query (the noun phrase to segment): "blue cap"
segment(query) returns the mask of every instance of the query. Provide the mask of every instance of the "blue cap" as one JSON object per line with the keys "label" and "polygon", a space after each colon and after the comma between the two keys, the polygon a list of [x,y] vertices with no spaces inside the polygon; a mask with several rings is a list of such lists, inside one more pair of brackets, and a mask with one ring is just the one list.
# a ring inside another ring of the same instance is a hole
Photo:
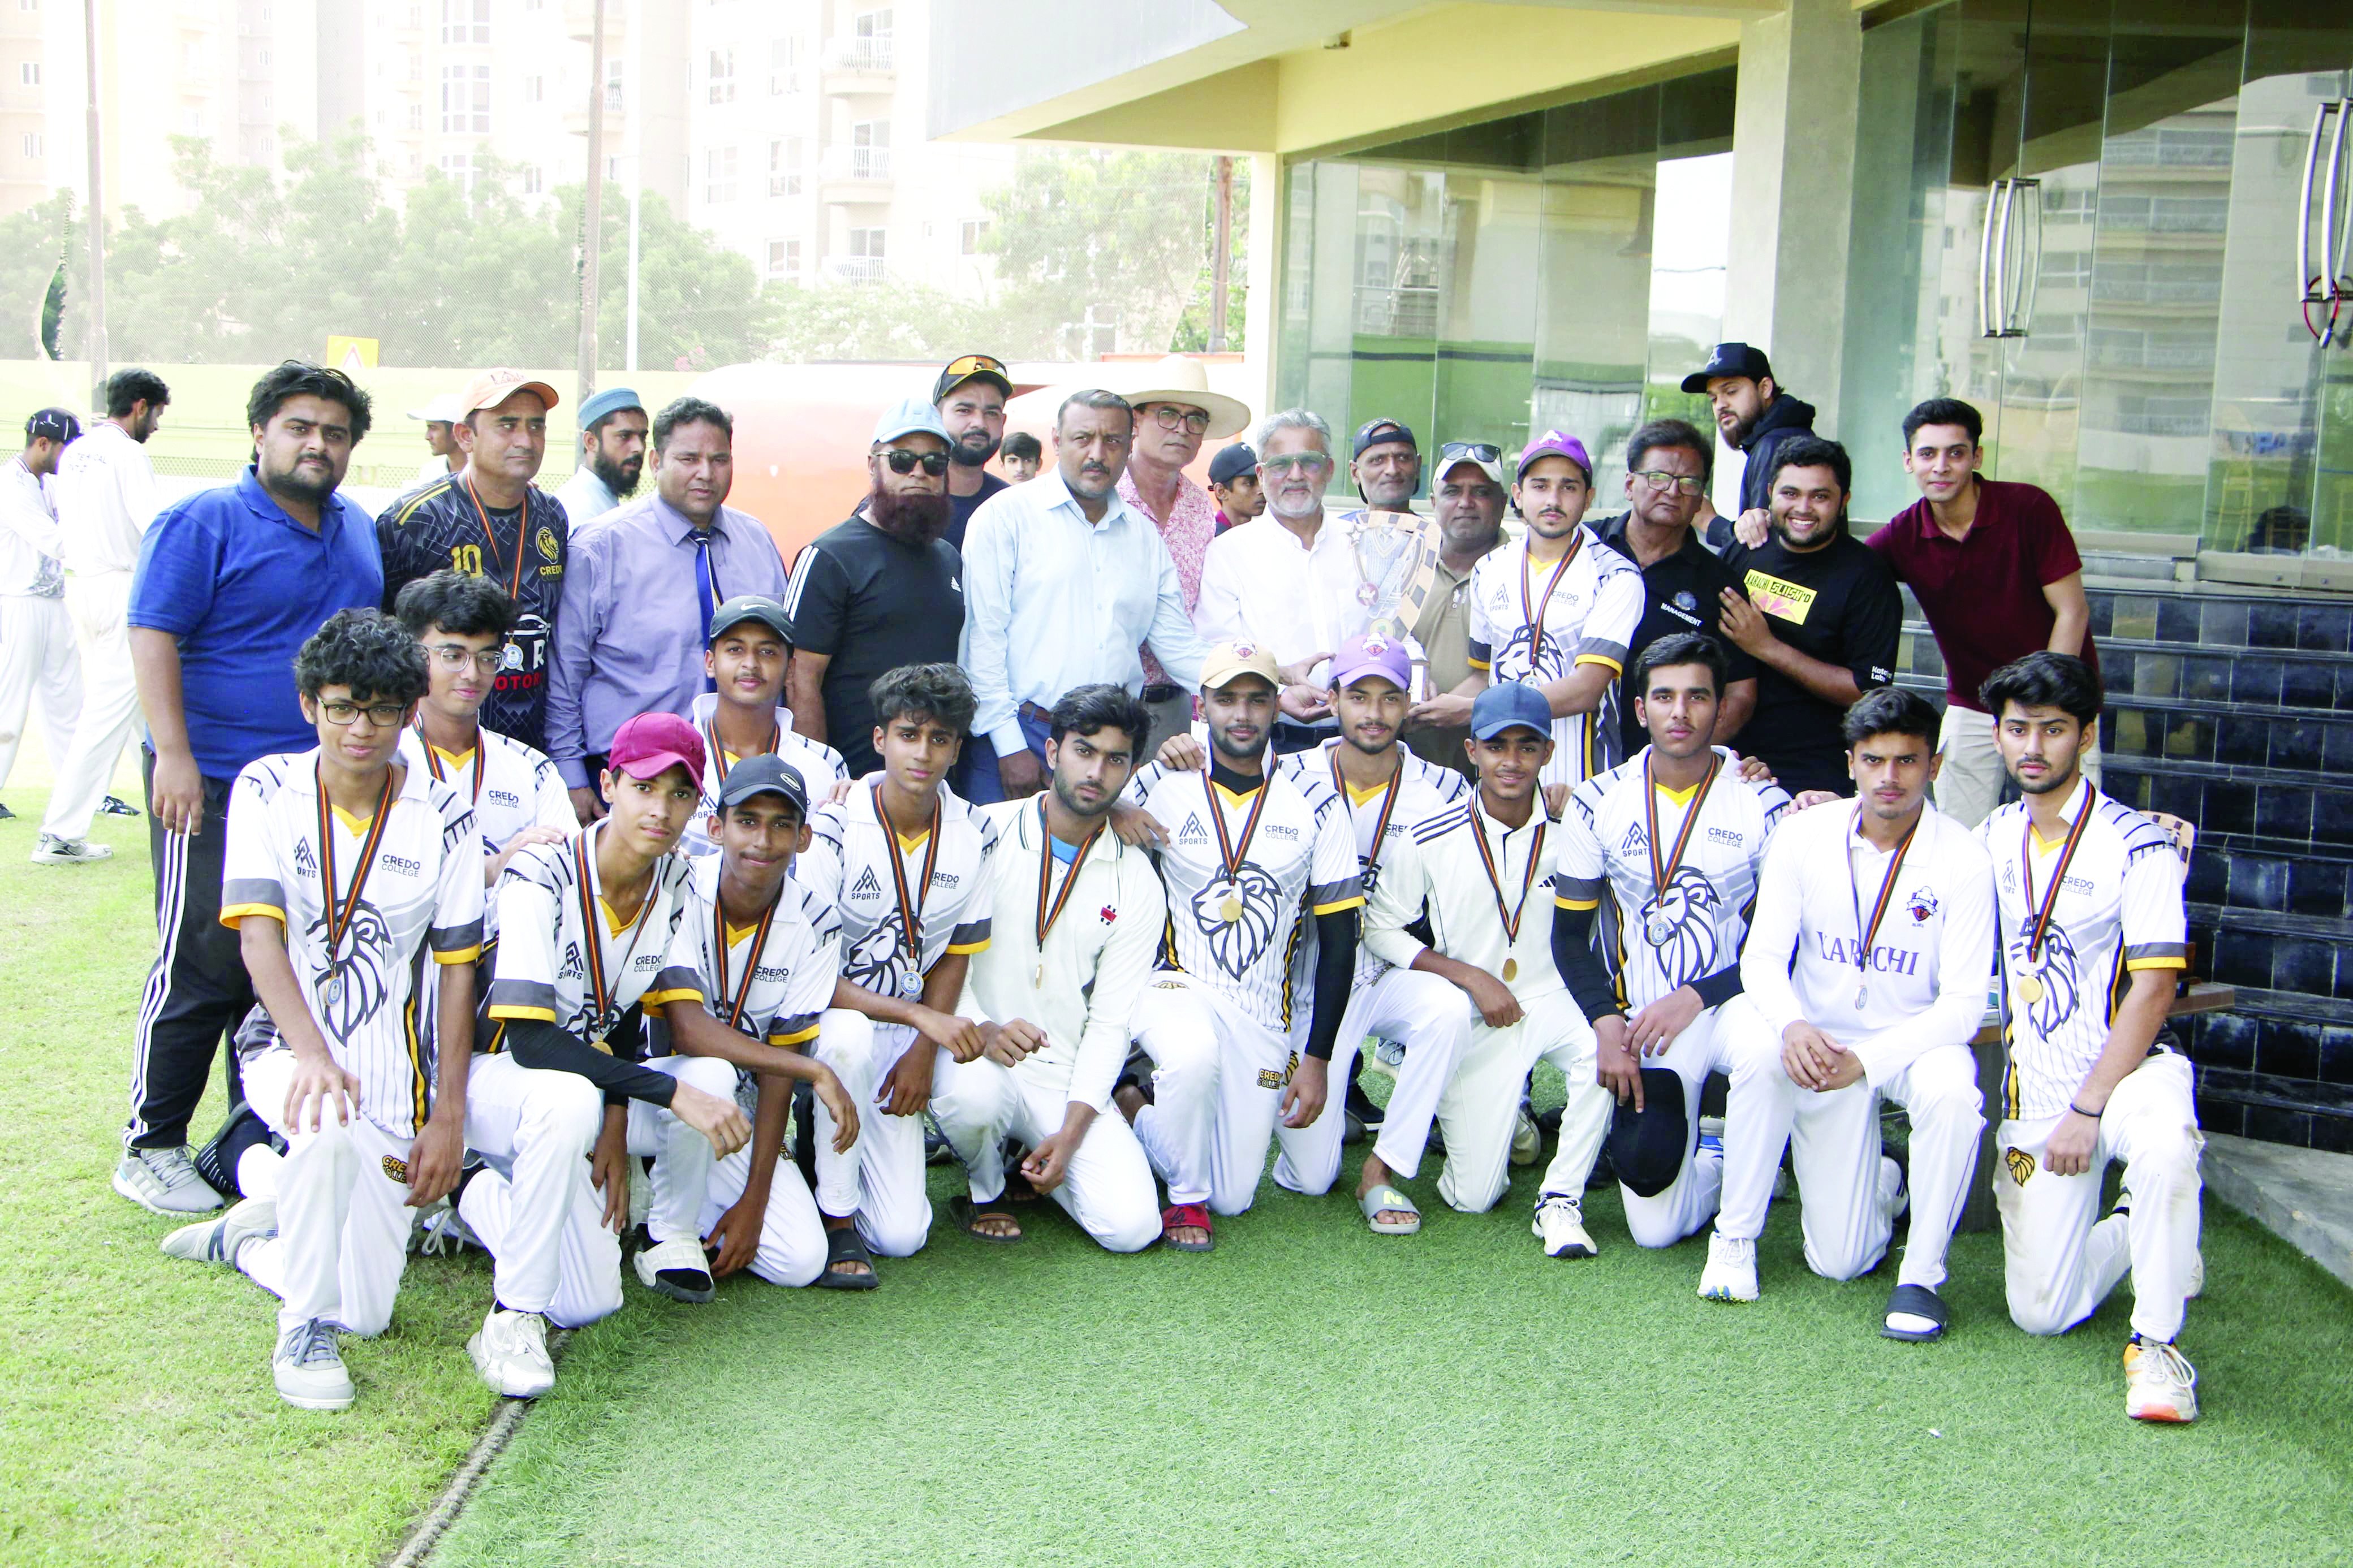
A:
{"label": "blue cap", "polygon": [[1229,485],[1240,477],[1256,472],[1258,464],[1255,451],[1248,444],[1237,443],[1220,449],[1212,458],[1208,469],[1208,477],[1211,483],[1217,485]]}
{"label": "blue cap", "polygon": [[635,390],[624,387],[612,387],[594,395],[581,405],[577,416],[577,427],[584,431],[593,428],[598,421],[615,413],[631,410],[644,412],[644,405]]}
{"label": "blue cap", "polygon": [[898,439],[909,434],[923,433],[933,435],[952,449],[955,444],[934,405],[915,398],[906,398],[896,403],[881,416],[875,427],[872,441],[877,446]]}
{"label": "blue cap", "polygon": [[1490,686],[1474,699],[1470,719],[1470,730],[1474,740],[1488,741],[1514,727],[1528,727],[1541,738],[1550,739],[1554,721],[1547,700],[1538,689],[1530,684],[1512,682]]}

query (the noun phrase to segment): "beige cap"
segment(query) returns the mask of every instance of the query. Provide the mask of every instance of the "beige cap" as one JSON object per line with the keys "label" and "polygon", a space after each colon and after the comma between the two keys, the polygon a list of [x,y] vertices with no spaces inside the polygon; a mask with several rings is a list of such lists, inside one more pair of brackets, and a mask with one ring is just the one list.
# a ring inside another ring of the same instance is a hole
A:
{"label": "beige cap", "polygon": [[541,397],[546,409],[552,410],[558,405],[559,397],[554,388],[543,382],[528,378],[521,371],[501,367],[481,371],[469,384],[459,401],[459,419],[478,411],[495,408],[518,392],[531,392]]}
{"label": "beige cap", "polygon": [[1212,647],[1203,660],[1202,689],[1219,690],[1244,675],[1256,675],[1279,690],[1282,685],[1275,658],[1270,649],[1245,641],[1222,643]]}

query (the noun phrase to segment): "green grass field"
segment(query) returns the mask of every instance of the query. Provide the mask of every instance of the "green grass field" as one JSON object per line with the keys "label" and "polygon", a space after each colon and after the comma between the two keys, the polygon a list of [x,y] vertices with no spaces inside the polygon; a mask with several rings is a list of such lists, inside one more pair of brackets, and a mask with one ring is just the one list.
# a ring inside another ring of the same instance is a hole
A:
{"label": "green grass field", "polygon": [[[1763,1301],[1742,1310],[1696,1300],[1701,1245],[1643,1254],[1626,1242],[1614,1195],[1595,1194],[1590,1215],[1605,1255],[1582,1265],[1544,1260],[1525,1227],[1534,1176],[1524,1171],[1503,1211],[1478,1218],[1434,1211],[1418,1239],[1372,1237],[1345,1195],[1310,1201],[1268,1189],[1254,1214],[1224,1223],[1215,1254],[1104,1256],[1053,1213],[1017,1248],[985,1247],[943,1224],[924,1255],[883,1267],[884,1289],[861,1297],[729,1282],[712,1306],[679,1307],[630,1285],[624,1312],[573,1338],[556,1394],[540,1404],[431,1561],[447,1568],[764,1563],[2341,1563],[2353,1516],[2353,1296],[2284,1245],[2218,1205],[2207,1210],[2209,1285],[2182,1341],[2200,1371],[2204,1419],[2186,1430],[2139,1427],[2121,1416],[2122,1301],[2063,1340],[2031,1342],[2002,1317],[1998,1239],[1968,1235],[1956,1247],[1955,1334],[1926,1348],[1876,1338],[1885,1276],[1839,1288],[1805,1273],[1787,1204],[1762,1247]],[[461,1350],[489,1291],[482,1258],[414,1261],[389,1334],[345,1345],[362,1402],[341,1416],[287,1410],[269,1385],[269,1302],[239,1277],[163,1258],[153,1242],[169,1227],[110,1192],[136,993],[153,947],[143,822],[108,821],[113,863],[62,869],[26,864],[45,781],[37,745],[3,796],[21,819],[0,826],[0,1282],[10,1328],[0,1346],[0,1563],[348,1565],[382,1562],[432,1499],[491,1412]],[[1409,1189],[1435,1210],[1430,1171]]]}

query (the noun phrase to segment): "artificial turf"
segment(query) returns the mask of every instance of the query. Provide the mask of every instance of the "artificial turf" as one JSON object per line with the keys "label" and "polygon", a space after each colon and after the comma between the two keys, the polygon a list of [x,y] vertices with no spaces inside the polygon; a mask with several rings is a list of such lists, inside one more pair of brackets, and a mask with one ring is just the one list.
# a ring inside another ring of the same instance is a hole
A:
{"label": "artificial turf", "polygon": [[[754,1563],[2284,1563],[2343,1562],[2353,1524],[2353,1296],[2288,1247],[2215,1203],[2207,1206],[2208,1288],[2182,1339],[2200,1372],[2201,1421],[2186,1430],[2138,1426],[2121,1416],[2122,1300],[2064,1339],[2030,1341],[2002,1317],[1998,1238],[1965,1235],[1955,1248],[1954,1333],[1940,1346],[1901,1346],[1875,1336],[1887,1277],[1836,1287],[1805,1273],[1788,1203],[1760,1249],[1764,1300],[1743,1309],[1696,1300],[1701,1244],[1646,1254],[1628,1244],[1614,1194],[1595,1193],[1588,1214],[1604,1256],[1578,1264],[1544,1260],[1527,1229],[1530,1171],[1493,1215],[1458,1216],[1437,1205],[1429,1169],[1407,1187],[1430,1213],[1418,1238],[1373,1237],[1345,1194],[1307,1200],[1267,1187],[1209,1255],[1106,1256],[1049,1209],[1018,1247],[986,1247],[941,1219],[923,1255],[881,1265],[883,1289],[857,1296],[728,1281],[713,1305],[683,1308],[629,1285],[623,1312],[573,1337],[555,1394],[539,1404],[432,1561],[448,1568]],[[489,1295],[484,1258],[413,1260],[389,1333],[346,1345],[361,1402],[343,1415],[290,1411],[269,1386],[271,1303],[233,1273],[167,1260],[153,1244],[169,1227],[110,1192],[137,988],[153,949],[143,823],[101,819],[109,865],[38,869],[25,863],[41,799],[20,768],[0,847],[0,1563],[356,1564],[381,1562],[428,1503],[491,1409],[461,1349]]]}

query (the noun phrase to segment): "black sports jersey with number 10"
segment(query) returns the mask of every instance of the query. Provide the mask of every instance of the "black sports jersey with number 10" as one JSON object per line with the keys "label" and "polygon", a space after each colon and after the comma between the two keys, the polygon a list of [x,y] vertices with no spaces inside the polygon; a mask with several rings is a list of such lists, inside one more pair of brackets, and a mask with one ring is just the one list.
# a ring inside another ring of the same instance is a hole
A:
{"label": "black sports jersey with number 10", "polygon": [[516,618],[495,683],[479,715],[482,725],[543,752],[547,658],[568,556],[569,521],[560,503],[535,487],[528,489],[522,509],[495,510],[480,503],[462,472],[431,481],[396,499],[376,521],[385,579],[384,608],[391,612],[403,586],[445,568],[491,578],[515,600]]}

